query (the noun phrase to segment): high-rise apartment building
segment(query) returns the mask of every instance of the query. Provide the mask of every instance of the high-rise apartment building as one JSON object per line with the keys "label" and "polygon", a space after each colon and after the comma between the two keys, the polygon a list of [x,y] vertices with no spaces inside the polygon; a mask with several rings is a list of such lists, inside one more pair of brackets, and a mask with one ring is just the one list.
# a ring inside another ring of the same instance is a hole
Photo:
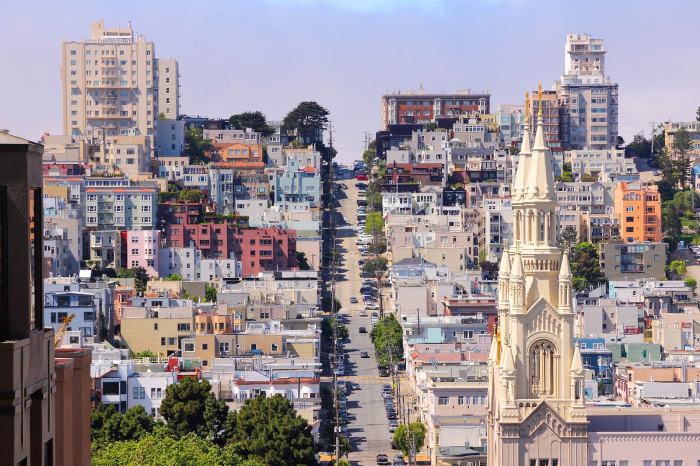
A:
{"label": "high-rise apartment building", "polygon": [[562,142],[565,148],[578,149],[606,149],[617,145],[618,129],[618,85],[612,82],[605,72],[605,50],[603,40],[594,38],[587,34],[568,34],[565,48],[565,72],[556,83],[557,97],[561,107],[560,118],[560,130]]}
{"label": "high-rise apartment building", "polygon": [[460,91],[450,94],[427,94],[421,91],[415,92],[389,94],[382,96],[382,121],[383,129],[387,129],[390,124],[417,124],[433,122],[438,118],[456,118],[462,115],[468,115],[473,113],[486,114],[490,113],[490,94],[474,94],[469,91]]}
{"label": "high-rise apartment building", "polygon": [[143,36],[135,33],[131,26],[106,29],[103,20],[92,24],[90,39],[64,42],[62,46],[63,133],[74,138],[95,141],[104,141],[116,136],[147,136],[151,151],[154,147],[153,139],[157,117],[155,45]]}
{"label": "high-rise apartment building", "polygon": [[[542,91],[542,99],[530,99],[529,106],[530,115],[539,115],[540,105],[542,108],[542,118],[545,141],[552,152],[563,152],[560,131],[560,114],[561,108],[559,104],[559,100],[555,91]],[[534,97],[535,92],[531,93]]]}
{"label": "high-rise apartment building", "polygon": [[157,99],[158,115],[166,119],[174,120],[178,118],[180,105],[179,100],[179,69],[178,62],[174,59],[157,59]]}
{"label": "high-rise apartment building", "polygon": [[620,235],[623,241],[628,243],[639,242],[659,243],[663,240],[661,204],[661,197],[657,185],[645,185],[639,182],[631,183],[622,182],[615,185],[614,200],[615,213],[620,217]]}

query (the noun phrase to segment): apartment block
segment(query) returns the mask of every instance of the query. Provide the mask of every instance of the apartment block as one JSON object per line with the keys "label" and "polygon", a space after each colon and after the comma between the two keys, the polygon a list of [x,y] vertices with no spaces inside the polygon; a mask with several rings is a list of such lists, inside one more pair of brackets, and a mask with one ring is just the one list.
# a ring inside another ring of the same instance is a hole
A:
{"label": "apartment block", "polygon": [[513,147],[522,137],[522,133],[525,117],[525,109],[524,105],[515,105],[507,104],[505,105],[500,105],[497,110],[496,115],[499,131],[499,141],[502,146],[509,147]]}
{"label": "apartment block", "polygon": [[648,243],[601,243],[599,253],[601,270],[608,280],[620,280],[635,279],[635,277],[663,280],[667,277],[664,270],[667,259],[668,244],[664,243]]}
{"label": "apartment block", "polygon": [[90,38],[82,41],[63,42],[61,74],[63,91],[63,134],[91,141],[102,140],[111,136],[146,136],[150,141],[149,147],[154,148],[153,141],[156,119],[156,64],[154,43],[146,40],[144,36],[135,33],[131,27],[106,28],[103,20],[92,24]]}
{"label": "apartment block", "polygon": [[310,206],[315,207],[320,205],[321,197],[321,183],[320,170],[311,166],[299,165],[304,161],[299,158],[290,158],[285,168],[268,168],[265,172],[269,177],[271,190],[273,191],[275,203],[296,202],[308,202]]}
{"label": "apartment block", "polygon": [[490,94],[476,94],[469,91],[459,91],[449,94],[433,94],[425,93],[421,90],[417,91],[399,92],[383,95],[381,99],[383,130],[388,129],[389,125],[404,124],[420,124],[432,122],[441,117],[454,118],[464,114],[478,113],[483,114],[490,114]]}
{"label": "apartment block", "polygon": [[296,232],[294,231],[272,228],[262,228],[258,229],[241,229],[234,235],[236,256],[240,258],[242,266],[242,273],[244,277],[253,276],[265,271],[278,271],[289,270],[297,267],[296,256]]}
{"label": "apartment block", "polygon": [[618,87],[605,73],[605,49],[603,40],[594,38],[587,34],[568,34],[565,48],[565,72],[556,84],[557,94],[562,110],[561,131],[562,141],[565,147],[575,149],[606,149],[614,147],[617,143],[618,129]]}
{"label": "apartment block", "polygon": [[[563,151],[560,123],[561,106],[556,91],[545,91],[542,92],[542,114],[544,135],[547,145],[553,153],[559,152]],[[539,114],[540,106],[540,98],[532,98],[530,101],[530,114],[532,119],[529,129],[534,136],[535,126],[533,123]],[[533,91],[531,95],[535,96],[537,91]]]}
{"label": "apartment block", "polygon": [[193,333],[194,315],[194,308],[190,305],[170,307],[155,306],[137,307],[131,306],[122,308],[121,328],[121,337],[132,352],[137,353],[149,350],[156,354],[169,355],[179,350],[182,339],[188,337]]}
{"label": "apartment block", "polygon": [[696,121],[690,122],[667,122],[663,124],[664,138],[664,144],[672,157],[675,155],[672,149],[674,139],[677,133],[682,129],[686,131],[691,141],[692,147],[689,156],[692,158],[700,157],[700,122]]}
{"label": "apartment block", "polygon": [[620,234],[624,242],[643,242],[660,243],[662,239],[661,210],[661,199],[657,185],[646,185],[639,182],[633,183],[620,182],[615,186],[614,197],[615,214],[620,218]]}
{"label": "apartment block", "polygon": [[80,208],[85,227],[94,230],[136,230],[140,229],[151,230],[155,228],[158,197],[158,188],[154,186],[128,186],[114,187],[108,186],[93,186],[85,187],[80,193]]}
{"label": "apartment block", "polygon": [[97,230],[88,232],[89,254],[87,260],[103,268],[112,268],[117,270],[123,267],[129,268],[127,264],[122,264],[122,236],[120,230]]}
{"label": "apartment block", "polygon": [[184,151],[185,135],[185,124],[184,120],[166,119],[159,119],[157,123],[156,132],[156,140],[155,155],[161,157],[177,157],[182,155]]}
{"label": "apartment block", "polygon": [[53,329],[45,325],[43,307],[42,254],[42,146],[4,132],[0,132],[0,232],[0,393],[4,394],[1,401],[0,430],[3,440],[3,447],[0,451],[0,464],[20,465],[53,464],[55,457],[55,449],[64,445],[56,445],[55,392],[53,388],[55,377]]}
{"label": "apartment block", "polygon": [[[156,58],[157,82],[157,105],[159,121],[157,125],[161,125],[160,121],[177,120],[180,113],[180,80],[179,67],[178,62],[174,59]],[[164,119],[160,120],[161,116]]]}
{"label": "apartment block", "polygon": [[126,233],[126,268],[136,268],[140,267],[144,268],[150,277],[157,277],[159,274],[159,266],[158,262],[159,258],[160,242],[160,230],[128,230]]}

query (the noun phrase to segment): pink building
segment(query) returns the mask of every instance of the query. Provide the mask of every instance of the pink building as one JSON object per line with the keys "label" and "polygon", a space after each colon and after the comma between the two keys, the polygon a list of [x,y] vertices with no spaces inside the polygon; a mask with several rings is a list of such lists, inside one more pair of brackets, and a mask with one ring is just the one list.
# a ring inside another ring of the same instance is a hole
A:
{"label": "pink building", "polygon": [[160,244],[160,231],[156,230],[129,230],[127,233],[126,245],[127,257],[126,268],[144,267],[150,277],[158,277],[158,259]]}

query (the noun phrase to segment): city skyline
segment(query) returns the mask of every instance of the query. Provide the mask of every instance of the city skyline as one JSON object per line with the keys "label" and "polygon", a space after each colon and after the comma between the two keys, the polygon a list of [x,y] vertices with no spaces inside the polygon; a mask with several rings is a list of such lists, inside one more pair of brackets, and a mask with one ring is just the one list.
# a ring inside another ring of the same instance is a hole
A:
{"label": "city skyline", "polygon": [[[379,102],[383,93],[422,87],[427,92],[449,92],[459,89],[490,92],[493,111],[501,104],[521,103],[523,91],[533,89],[540,80],[547,90],[564,70],[564,43],[568,32],[585,32],[604,39],[608,53],[607,74],[620,85],[620,134],[627,140],[642,129],[648,135],[651,121],[692,120],[700,98],[700,92],[692,81],[700,65],[682,58],[692,56],[693,33],[690,22],[697,5],[685,5],[681,16],[671,8],[657,11],[652,25],[644,7],[629,11],[630,2],[610,5],[592,1],[584,11],[550,2],[534,5],[516,1],[482,1],[460,6],[439,0],[404,2],[345,2],[333,0],[279,1],[258,2],[253,6],[238,2],[212,6],[193,17],[185,4],[143,6],[123,1],[117,6],[76,3],[70,8],[41,2],[30,4],[11,1],[5,8],[10,17],[32,19],[33,29],[18,19],[3,32],[21,46],[0,52],[0,60],[11,69],[25,69],[26,73],[7,73],[0,95],[5,110],[0,117],[0,127],[36,141],[44,131],[61,134],[60,71],[61,41],[87,39],[91,22],[103,19],[108,27],[131,23],[135,31],[156,43],[156,55],[178,59],[182,78],[182,114],[226,117],[244,110],[262,110],[270,120],[279,120],[301,100],[315,100],[330,110],[340,162],[358,157],[363,147],[363,131],[373,133],[380,128]],[[429,69],[445,54],[440,74]],[[402,48],[401,31],[415,31]],[[520,24],[523,13],[536,20],[527,25]],[[482,20],[475,22],[459,21],[475,15]],[[610,14],[595,14],[604,6]]]}

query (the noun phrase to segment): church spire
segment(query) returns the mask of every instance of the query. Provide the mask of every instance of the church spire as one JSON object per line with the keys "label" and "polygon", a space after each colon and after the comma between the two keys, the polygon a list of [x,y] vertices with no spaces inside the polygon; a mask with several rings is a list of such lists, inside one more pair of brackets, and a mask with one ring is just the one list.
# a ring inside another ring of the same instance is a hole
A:
{"label": "church spire", "polygon": [[542,96],[542,87],[540,82],[538,96],[538,114],[536,134],[528,169],[526,187],[526,195],[529,200],[535,200],[539,199],[552,201],[556,201],[554,185],[553,168],[547,155],[548,149],[545,143],[542,112],[543,105]]}
{"label": "church spire", "polygon": [[572,302],[572,276],[570,268],[568,245],[566,245],[562,255],[561,263],[558,280],[559,281],[558,306],[559,310],[562,314],[573,313]]}
{"label": "church spire", "polygon": [[525,278],[521,255],[518,244],[517,243],[510,274],[509,295],[509,301],[511,314],[519,314],[524,312],[525,300]]}
{"label": "church spire", "polygon": [[529,129],[530,121],[530,113],[529,109],[530,103],[529,93],[526,91],[525,100],[525,109],[526,113],[525,120],[525,124],[523,130],[523,137],[521,145],[521,149],[519,153],[518,164],[513,184],[512,193],[513,198],[519,199],[524,196],[529,162],[531,152],[530,133]]}

